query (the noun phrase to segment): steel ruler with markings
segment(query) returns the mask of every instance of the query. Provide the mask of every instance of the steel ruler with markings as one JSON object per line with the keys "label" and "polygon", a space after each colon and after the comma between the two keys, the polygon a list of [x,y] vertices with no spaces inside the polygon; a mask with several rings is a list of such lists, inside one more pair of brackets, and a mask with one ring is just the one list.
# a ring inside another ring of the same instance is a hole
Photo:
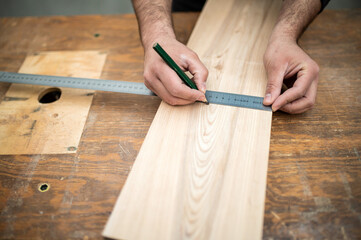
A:
{"label": "steel ruler with markings", "polygon": [[[5,72],[0,71],[0,82],[37,85],[42,85],[56,87],[87,89],[102,91],[106,91],[142,95],[156,95],[146,87],[143,83],[109,80],[82,78],[67,77],[53,76],[17,73]],[[255,109],[268,111],[272,111],[271,107],[262,105],[263,98],[261,97],[213,91],[206,91],[206,97],[210,104],[216,104],[239,107]]]}

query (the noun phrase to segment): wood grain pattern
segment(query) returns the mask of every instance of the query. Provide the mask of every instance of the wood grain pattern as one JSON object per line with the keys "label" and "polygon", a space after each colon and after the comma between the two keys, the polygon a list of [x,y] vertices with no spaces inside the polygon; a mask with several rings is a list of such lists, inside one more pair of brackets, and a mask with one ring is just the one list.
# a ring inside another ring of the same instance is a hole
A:
{"label": "wood grain pattern", "polygon": [[[300,41],[301,46],[317,61],[321,68],[316,107],[306,113],[294,116],[279,112],[273,113],[263,232],[263,239],[357,239],[361,234],[361,160],[361,104],[360,100],[361,68],[359,61],[361,54],[361,9],[340,11],[325,10],[307,29]],[[77,154],[37,155],[0,155],[0,239],[103,239],[101,233],[148,131],[160,103],[159,98],[96,91],[79,146]],[[143,50],[140,43],[136,19],[133,14],[106,16],[67,16],[0,18],[0,70],[17,72],[27,55],[39,51],[89,50],[104,51],[108,52],[101,78],[142,82]],[[177,38],[186,43],[199,13],[177,13],[173,15]],[[51,185],[50,191],[42,193],[38,191],[38,185],[45,182]],[[8,89],[9,84],[0,83],[0,102]],[[95,37],[95,32],[101,36]]]}
{"label": "wood grain pattern", "polygon": [[[260,239],[262,235],[263,213],[271,122],[272,113],[263,111],[213,105],[196,104],[191,106],[173,107],[163,102],[160,106],[129,176],[104,231],[104,236],[120,239],[240,239],[248,238]],[[265,90],[266,78],[262,63],[262,57],[280,7],[280,1],[228,1],[210,0],[205,7],[189,41],[188,46],[197,52],[210,71],[207,89],[263,96]]]}
{"label": "wood grain pattern", "polygon": [[[88,114],[93,97],[95,91],[78,89],[60,88],[61,92],[60,99],[51,103],[43,104],[38,101],[40,95],[53,87],[45,86],[37,86],[21,84],[12,84],[0,105],[0,154],[4,155],[13,154],[48,154],[71,153],[76,152]],[[18,72],[22,73],[41,74],[45,75],[68,76],[90,78],[99,78],[106,58],[106,54],[98,51],[54,51],[50,52],[41,52],[29,55],[25,60]]]}

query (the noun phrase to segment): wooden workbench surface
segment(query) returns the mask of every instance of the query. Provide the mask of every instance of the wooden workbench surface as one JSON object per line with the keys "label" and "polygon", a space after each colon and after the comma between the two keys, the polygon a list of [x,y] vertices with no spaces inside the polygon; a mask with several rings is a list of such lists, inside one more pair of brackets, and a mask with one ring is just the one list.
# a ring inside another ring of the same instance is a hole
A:
{"label": "wooden workbench surface", "polygon": [[[361,9],[344,11],[325,10],[305,33],[300,42],[301,46],[318,62],[321,68],[316,108],[301,115],[290,115],[278,112],[273,116],[264,223],[264,238],[318,238],[350,239],[361,237],[361,15]],[[160,102],[157,97],[137,96],[114,93],[96,92],[78,149],[77,154],[0,156],[0,235],[1,239],[18,238],[45,239],[101,239],[101,232],[126,179]],[[27,54],[39,51],[82,50],[101,50],[108,54],[101,78],[130,81],[142,81],[143,51],[139,40],[135,15],[114,16],[33,17],[0,19],[0,71],[17,72]],[[186,42],[198,17],[198,13],[174,14],[176,31],[179,39]],[[0,83],[0,102],[10,84]],[[41,193],[37,187],[42,183],[50,184],[50,190]]]}

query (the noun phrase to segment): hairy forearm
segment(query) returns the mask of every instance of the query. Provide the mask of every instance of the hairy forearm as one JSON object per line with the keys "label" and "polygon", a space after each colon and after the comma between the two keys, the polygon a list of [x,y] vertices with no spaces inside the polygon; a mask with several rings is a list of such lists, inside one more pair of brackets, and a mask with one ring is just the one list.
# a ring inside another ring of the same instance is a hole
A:
{"label": "hairy forearm", "polygon": [[280,38],[289,40],[293,41],[297,41],[307,27],[313,20],[317,15],[321,9],[321,5],[320,0],[284,0],[277,23],[274,29],[270,40],[278,39]]}
{"label": "hairy forearm", "polygon": [[166,37],[175,38],[174,30],[172,26],[171,11],[171,0],[132,0],[133,4],[136,14],[139,26],[140,35],[144,48],[149,48],[154,42],[157,38],[163,37],[162,38]]}

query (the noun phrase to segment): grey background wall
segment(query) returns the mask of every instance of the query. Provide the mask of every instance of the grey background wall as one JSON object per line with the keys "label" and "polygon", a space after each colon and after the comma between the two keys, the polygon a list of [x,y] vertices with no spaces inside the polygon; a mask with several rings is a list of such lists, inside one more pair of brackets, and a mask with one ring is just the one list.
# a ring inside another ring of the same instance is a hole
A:
{"label": "grey background wall", "polygon": [[[60,15],[76,15],[99,14],[116,14],[133,13],[131,2],[131,0],[0,0],[0,17],[11,16],[37,16]],[[327,7],[327,9],[338,9],[357,8],[361,8],[361,0],[332,0]]]}
{"label": "grey background wall", "polygon": [[132,7],[131,0],[0,0],[0,16],[37,16],[60,15],[77,15],[100,14],[116,14],[133,13],[133,9]]}

